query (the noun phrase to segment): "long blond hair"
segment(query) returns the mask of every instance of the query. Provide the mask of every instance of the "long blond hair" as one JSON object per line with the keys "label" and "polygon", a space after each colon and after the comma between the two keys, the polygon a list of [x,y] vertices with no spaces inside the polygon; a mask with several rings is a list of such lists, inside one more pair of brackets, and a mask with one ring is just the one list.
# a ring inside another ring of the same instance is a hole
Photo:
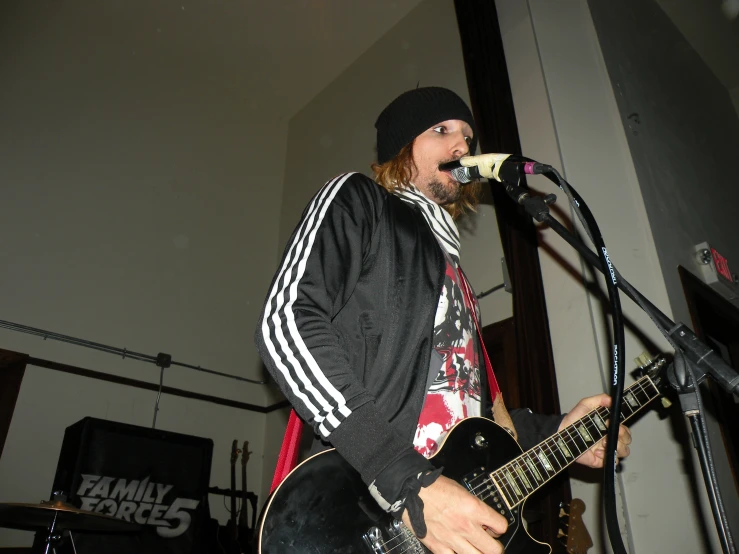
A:
{"label": "long blond hair", "polygon": [[[396,156],[384,164],[374,162],[371,166],[375,181],[389,192],[393,192],[400,188],[409,188],[412,172],[417,169],[413,156],[413,142],[402,148]],[[455,220],[467,211],[475,211],[480,198],[481,185],[478,180],[462,187],[460,198],[455,202],[442,206]]]}

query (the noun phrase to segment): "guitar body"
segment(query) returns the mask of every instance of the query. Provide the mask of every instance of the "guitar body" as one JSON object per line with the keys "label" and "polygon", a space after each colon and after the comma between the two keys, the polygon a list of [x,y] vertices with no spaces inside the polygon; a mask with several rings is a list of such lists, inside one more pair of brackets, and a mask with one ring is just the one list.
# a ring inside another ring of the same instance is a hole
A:
{"label": "guitar body", "polygon": [[[259,540],[259,554],[279,554],[287,552],[298,554],[334,554],[428,553],[427,549],[401,525],[378,507],[359,475],[334,449],[312,456],[293,470],[268,500],[260,521]],[[525,530],[520,517],[523,503],[509,513],[497,491],[485,477],[523,453],[520,446],[502,427],[484,418],[476,417],[463,420],[450,431],[439,450],[430,460],[435,467],[443,467],[443,475],[459,483],[466,488],[478,491],[483,484],[490,493],[478,496],[498,511],[502,509],[509,522],[508,532],[499,539],[505,547],[506,554],[550,554],[550,547],[531,538]]]}

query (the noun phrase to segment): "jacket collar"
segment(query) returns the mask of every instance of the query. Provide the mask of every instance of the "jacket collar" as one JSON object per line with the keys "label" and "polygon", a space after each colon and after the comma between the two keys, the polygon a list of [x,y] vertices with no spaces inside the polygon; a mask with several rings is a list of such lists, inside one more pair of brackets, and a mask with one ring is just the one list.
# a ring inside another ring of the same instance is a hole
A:
{"label": "jacket collar", "polygon": [[397,188],[394,193],[407,203],[417,206],[420,210],[429,226],[441,244],[453,259],[458,266],[460,262],[460,239],[458,229],[451,215],[443,208],[428,198],[417,188],[411,183],[408,188]]}

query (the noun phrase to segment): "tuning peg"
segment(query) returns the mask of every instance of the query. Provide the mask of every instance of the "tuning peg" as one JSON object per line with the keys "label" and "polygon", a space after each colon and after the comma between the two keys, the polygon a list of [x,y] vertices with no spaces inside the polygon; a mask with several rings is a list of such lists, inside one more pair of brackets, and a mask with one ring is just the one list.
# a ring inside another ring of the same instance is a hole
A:
{"label": "tuning peg", "polygon": [[569,515],[569,513],[565,511],[566,510],[562,507],[560,507],[560,509],[558,517],[562,518],[570,516]]}
{"label": "tuning peg", "polygon": [[639,356],[634,359],[634,361],[639,368],[644,368],[651,364],[652,362],[650,355],[646,352],[642,352]]}
{"label": "tuning peg", "polygon": [[558,529],[557,538],[560,538],[567,537],[567,534],[562,531],[561,529]]}

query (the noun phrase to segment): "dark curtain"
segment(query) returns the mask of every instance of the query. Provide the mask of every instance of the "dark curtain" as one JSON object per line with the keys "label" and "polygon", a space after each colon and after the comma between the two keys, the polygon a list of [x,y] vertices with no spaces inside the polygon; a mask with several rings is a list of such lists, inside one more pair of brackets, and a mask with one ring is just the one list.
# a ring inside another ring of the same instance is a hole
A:
{"label": "dark curtain", "polygon": [[[527,407],[538,413],[560,413],[558,394],[538,252],[537,234],[533,221],[522,209],[511,201],[500,186],[492,186],[490,191],[495,207],[501,240],[513,288],[513,317],[516,375],[501,380],[519,384],[510,391],[502,390],[508,408]],[[522,154],[495,3],[491,0],[455,0],[455,8],[461,39],[468,87],[482,153],[496,152]],[[564,474],[542,489],[527,502],[525,513],[529,522],[529,532],[535,537],[564,552],[557,539],[559,504],[570,499],[569,482]]]}

